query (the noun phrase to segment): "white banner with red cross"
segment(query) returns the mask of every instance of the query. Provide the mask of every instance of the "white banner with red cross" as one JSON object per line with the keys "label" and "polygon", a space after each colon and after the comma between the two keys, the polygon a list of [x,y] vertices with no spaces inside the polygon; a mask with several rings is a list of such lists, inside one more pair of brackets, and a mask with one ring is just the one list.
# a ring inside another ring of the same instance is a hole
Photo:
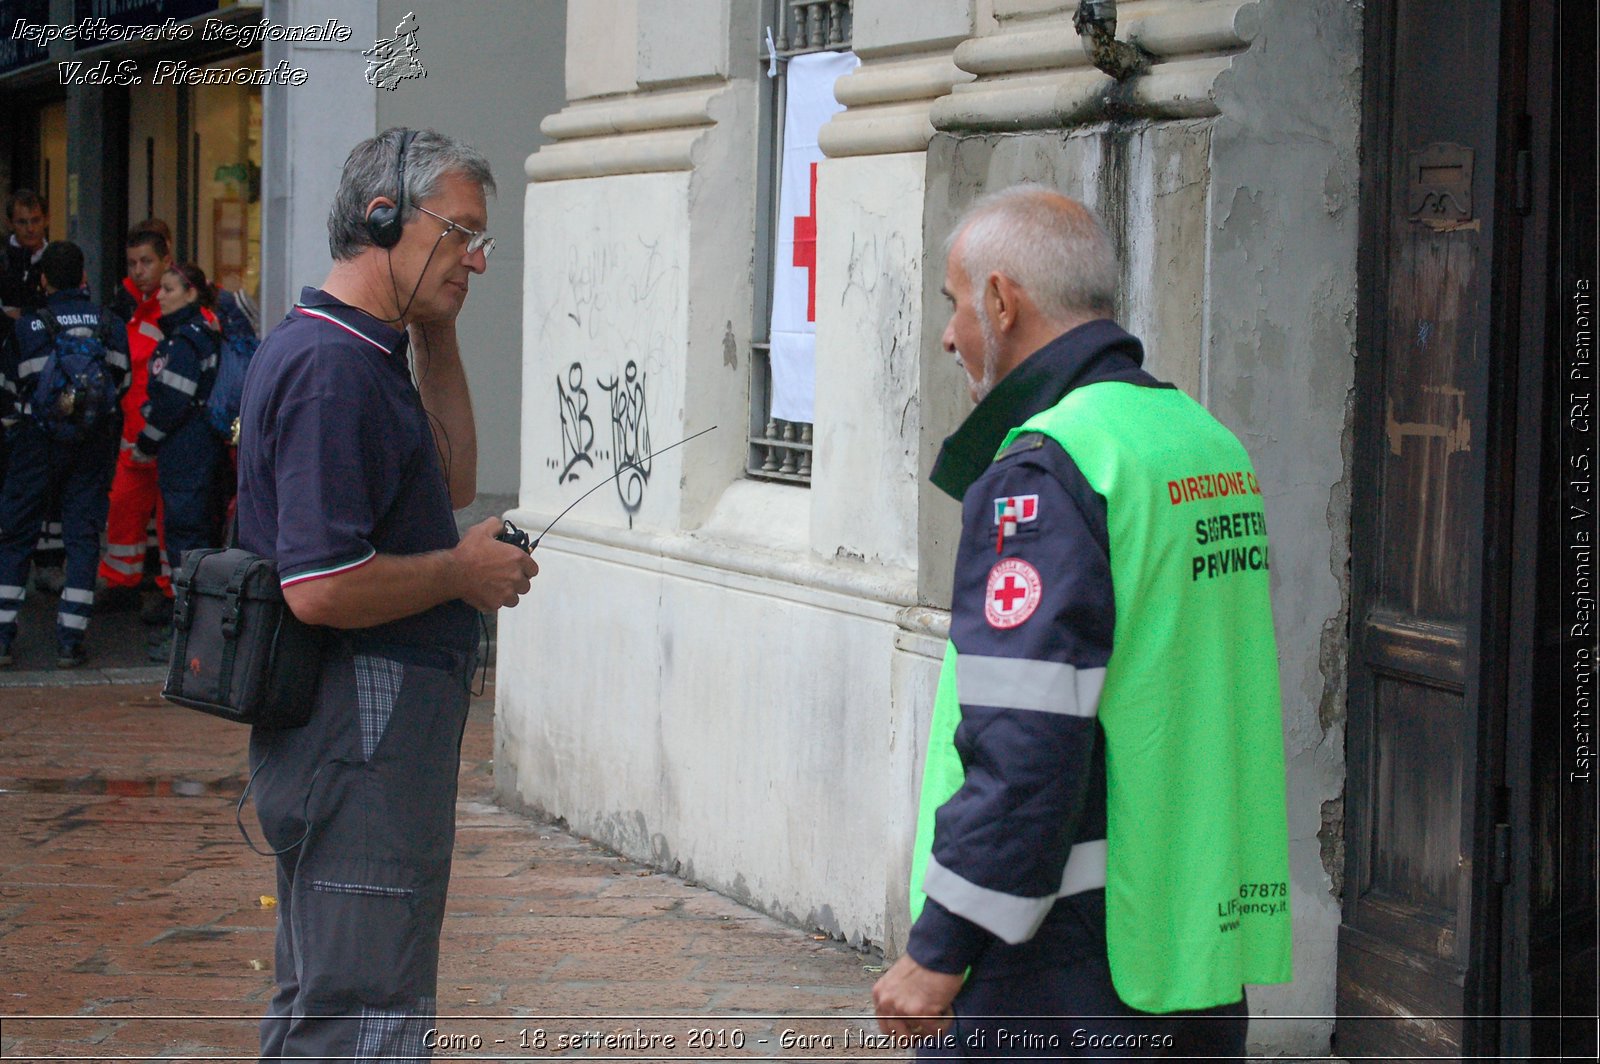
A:
{"label": "white banner with red cross", "polygon": [[859,59],[851,52],[823,52],[797,56],[787,61],[782,170],[780,177],[778,225],[770,332],[771,416],[785,421],[812,422],[814,415],[817,236],[818,216],[815,197],[818,164],[824,159],[817,142],[820,129],[832,115],[844,109],[834,98],[834,83],[859,66]]}

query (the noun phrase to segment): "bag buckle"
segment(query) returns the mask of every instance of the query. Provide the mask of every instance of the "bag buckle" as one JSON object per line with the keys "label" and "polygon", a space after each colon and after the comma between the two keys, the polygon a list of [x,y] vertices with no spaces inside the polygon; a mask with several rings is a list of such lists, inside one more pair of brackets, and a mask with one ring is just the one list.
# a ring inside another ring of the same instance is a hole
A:
{"label": "bag buckle", "polygon": [[241,589],[231,584],[226,588],[225,601],[221,627],[224,637],[230,640],[236,638],[239,630],[240,609],[239,608]]}

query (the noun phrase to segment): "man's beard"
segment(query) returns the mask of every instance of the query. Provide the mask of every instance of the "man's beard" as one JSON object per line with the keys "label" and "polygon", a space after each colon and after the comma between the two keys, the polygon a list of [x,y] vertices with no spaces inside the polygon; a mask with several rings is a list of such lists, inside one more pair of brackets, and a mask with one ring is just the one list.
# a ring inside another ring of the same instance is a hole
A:
{"label": "man's beard", "polygon": [[[999,341],[991,320],[981,302],[973,306],[983,344],[982,357],[982,379],[974,379],[968,372],[969,387],[973,394],[975,402],[982,402],[994,388],[998,380]],[[964,362],[962,371],[966,372]]]}

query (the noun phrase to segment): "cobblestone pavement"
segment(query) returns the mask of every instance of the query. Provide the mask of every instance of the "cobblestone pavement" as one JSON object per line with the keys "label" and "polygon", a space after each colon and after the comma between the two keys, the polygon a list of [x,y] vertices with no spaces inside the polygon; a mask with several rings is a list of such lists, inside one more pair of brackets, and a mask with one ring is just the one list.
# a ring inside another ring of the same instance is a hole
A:
{"label": "cobblestone pavement", "polygon": [[[234,823],[234,806],[246,780],[245,729],[163,703],[149,682],[136,685],[0,687],[0,1056],[7,1060],[253,1059],[256,1020],[271,993],[273,864],[244,848]],[[860,1047],[871,1025],[868,992],[880,961],[748,910],[710,891],[608,854],[590,843],[492,805],[492,693],[474,702],[464,746],[455,864],[442,948],[437,1058],[544,1059],[553,1056],[655,1060],[745,1056],[799,1059],[905,1056],[903,1051]]]}

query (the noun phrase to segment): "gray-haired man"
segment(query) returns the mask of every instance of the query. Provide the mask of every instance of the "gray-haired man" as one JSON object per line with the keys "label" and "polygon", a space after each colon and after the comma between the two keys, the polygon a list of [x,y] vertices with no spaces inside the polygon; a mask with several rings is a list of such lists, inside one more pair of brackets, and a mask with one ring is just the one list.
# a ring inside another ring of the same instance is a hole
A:
{"label": "gray-haired man", "polygon": [[476,428],[454,327],[473,275],[482,273],[493,244],[484,234],[490,170],[479,152],[432,131],[390,130],[355,147],[346,163],[328,225],[334,265],[322,289],[310,288],[252,358],[241,409],[238,512],[239,545],[276,560],[287,603],[300,620],[331,629],[320,663],[320,690],[308,725],[251,735],[255,798],[264,835],[278,855],[279,916],[275,968],[278,989],[260,1029],[262,1058],[427,1058],[424,1036],[435,1013],[438,952],[453,845],[456,778],[478,627],[478,613],[516,604],[538,569],[526,552],[494,539],[499,520],[486,520],[458,537],[452,511],[475,496]]}
{"label": "gray-haired man", "polygon": [[963,503],[947,653],[929,732],[912,880],[914,921],[903,957],[876,983],[872,997],[884,1033],[933,1039],[919,1053],[926,1058],[1241,1059],[1246,1046],[1245,984],[1287,982],[1292,974],[1281,713],[1262,492],[1243,444],[1196,401],[1142,369],[1143,346],[1110,319],[1119,272],[1110,239],[1085,206],[1039,185],[1021,185],[980,198],[961,219],[947,254],[944,292],[952,306],[942,345],[961,361],[976,408],[944,445],[930,480]]}

